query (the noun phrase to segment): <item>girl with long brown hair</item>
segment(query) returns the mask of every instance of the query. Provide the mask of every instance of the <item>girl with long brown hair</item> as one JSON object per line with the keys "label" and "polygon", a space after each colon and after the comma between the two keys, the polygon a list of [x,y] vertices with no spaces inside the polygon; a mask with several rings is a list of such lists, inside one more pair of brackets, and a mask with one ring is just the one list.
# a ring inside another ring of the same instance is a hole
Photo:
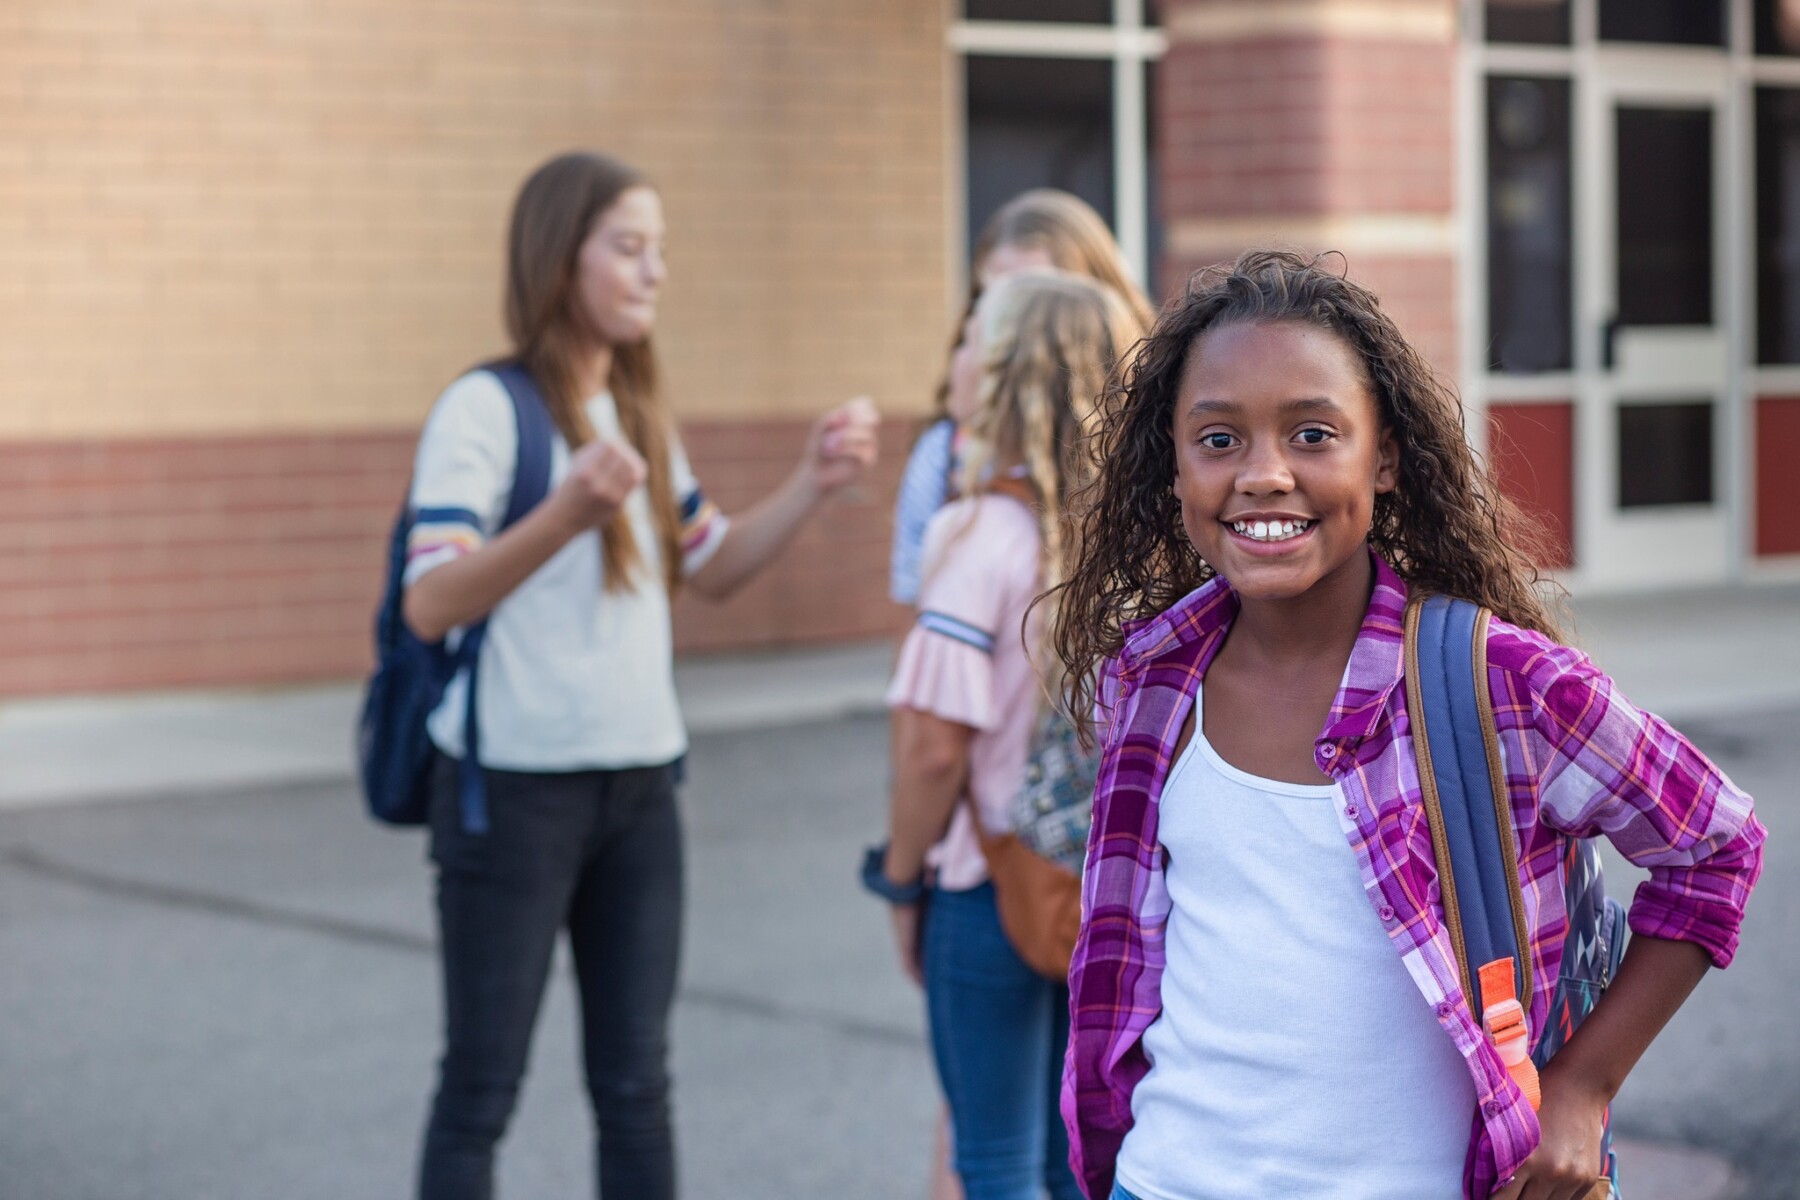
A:
{"label": "girl with long brown hair", "polygon": [[771,496],[734,519],[721,515],[700,490],[660,391],[651,334],[665,274],[660,196],[641,173],[603,154],[579,153],[552,158],[526,180],[511,214],[505,313],[514,356],[533,379],[554,424],[549,493],[533,510],[502,530],[521,438],[505,388],[488,369],[455,380],[435,405],[420,441],[410,502],[418,514],[408,547],[404,617],[421,640],[433,643],[485,618],[477,688],[486,812],[473,817],[459,792],[469,671],[459,671],[427,726],[437,749],[430,818],[445,998],[445,1049],[424,1143],[418,1193],[425,1200],[491,1196],[495,1148],[513,1111],[556,939],[567,928],[580,990],[587,1081],[597,1127],[597,1192],[616,1199],[667,1200],[675,1194],[674,1150],[669,1118],[666,1027],[674,994],[681,918],[682,858],[675,789],[687,741],[673,689],[669,597],[681,585],[711,599],[727,595],[765,566],[828,495],[861,477],[875,455],[875,418],[866,401],[840,407],[815,422],[797,467]]}
{"label": "girl with long brown hair", "polygon": [[[1525,524],[1495,488],[1465,439],[1462,410],[1367,289],[1294,254],[1260,251],[1200,274],[1161,319],[1103,405],[1096,477],[1083,500],[1077,559],[1061,594],[1056,637],[1074,705],[1093,709],[1102,750],[1070,984],[1074,1016],[1063,1104],[1077,1169],[1090,1200],[1210,1200],[1307,1195],[1559,1200],[1607,1194],[1602,1147],[1608,1102],[1633,1064],[1709,967],[1730,962],[1765,838],[1748,798],[1666,723],[1631,706],[1586,657],[1564,646],[1536,584]],[[1409,602],[1431,592],[1477,603],[1493,612],[1479,684],[1494,715],[1518,878],[1529,1031],[1542,1035],[1568,928],[1563,901],[1570,839],[1603,835],[1652,874],[1631,908],[1632,947],[1591,1013],[1541,1071],[1541,1105],[1507,1068],[1464,987],[1442,897],[1402,652]]]}
{"label": "girl with long brown hair", "polygon": [[[1005,939],[975,821],[991,834],[1011,830],[1011,800],[1024,784],[1028,744],[1043,694],[1043,610],[1027,616],[1034,595],[1061,579],[1072,541],[1065,515],[1069,496],[1088,473],[1088,417],[1113,362],[1142,332],[1127,304],[1109,289],[1070,274],[1026,272],[991,287],[974,310],[952,365],[950,406],[968,431],[960,498],[943,508],[930,524],[917,622],[905,641],[887,698],[893,712],[893,771],[889,843],[869,861],[869,885],[890,901],[903,969],[925,990],[932,1047],[953,1123],[954,1164],[968,1200],[1027,1200],[1045,1187],[1059,1200],[1076,1195],[1054,1104],[1067,1023],[1067,995],[1060,983],[1038,975]],[[930,902],[920,904],[929,877]]]}

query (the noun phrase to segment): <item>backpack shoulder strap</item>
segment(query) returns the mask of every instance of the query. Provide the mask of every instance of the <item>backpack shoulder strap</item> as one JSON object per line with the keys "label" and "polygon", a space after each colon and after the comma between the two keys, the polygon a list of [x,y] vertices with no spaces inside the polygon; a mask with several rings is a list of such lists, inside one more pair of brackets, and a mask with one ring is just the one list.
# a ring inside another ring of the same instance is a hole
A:
{"label": "backpack shoulder strap", "polygon": [[1478,1018],[1504,995],[1484,996],[1484,991],[1505,990],[1504,975],[1483,968],[1509,967],[1524,1011],[1530,1012],[1532,978],[1521,948],[1528,944],[1510,812],[1487,678],[1486,642],[1490,613],[1469,601],[1431,595],[1408,606],[1405,625],[1405,669],[1408,711],[1440,881],[1442,902],[1469,1001]]}
{"label": "backpack shoulder strap", "polygon": [[501,529],[510,526],[532,510],[548,493],[554,425],[541,391],[525,366],[514,359],[488,364],[486,368],[503,384],[512,402],[518,435],[514,482],[507,510],[501,522]]}
{"label": "backpack shoulder strap", "polygon": [[[513,483],[507,509],[499,525],[502,530],[514,524],[544,500],[548,493],[554,426],[540,389],[524,365],[516,361],[501,361],[484,365],[504,386],[512,402],[517,430],[517,450]],[[484,777],[480,769],[480,728],[477,716],[478,672],[487,623],[486,617],[468,628],[458,649],[458,659],[467,666],[464,720],[464,761],[458,782],[463,826],[469,833],[485,833],[489,828]]]}

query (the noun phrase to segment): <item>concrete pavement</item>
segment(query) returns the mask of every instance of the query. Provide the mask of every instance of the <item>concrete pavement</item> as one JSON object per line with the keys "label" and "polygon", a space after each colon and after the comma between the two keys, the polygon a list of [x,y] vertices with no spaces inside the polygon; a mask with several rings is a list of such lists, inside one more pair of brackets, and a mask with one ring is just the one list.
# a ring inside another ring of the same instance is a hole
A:
{"label": "concrete pavement", "polygon": [[[420,835],[371,827],[349,783],[0,810],[0,1191],[5,1200],[386,1200],[406,1194],[435,1046],[437,1007],[430,878]],[[883,911],[855,887],[852,862],[882,821],[886,734],[882,718],[869,716],[697,738],[683,803],[688,829],[688,945],[673,1037],[685,1196],[783,1200],[800,1195],[919,1200],[936,1094],[922,1035],[919,996],[895,968]],[[1631,1200],[1707,1200],[1728,1195],[1742,1169],[1745,1200],[1791,1200],[1800,1170],[1800,1041],[1791,1034],[1791,998],[1800,988],[1790,932],[1800,920],[1800,787],[1785,763],[1800,722],[1798,708],[1700,728],[1706,749],[1762,801],[1772,832],[1769,863],[1734,968],[1707,980],[1634,1072],[1617,1106]],[[503,1195],[528,1198],[584,1195],[589,1151],[571,982],[565,965],[550,988],[519,1115],[502,1160]]]}

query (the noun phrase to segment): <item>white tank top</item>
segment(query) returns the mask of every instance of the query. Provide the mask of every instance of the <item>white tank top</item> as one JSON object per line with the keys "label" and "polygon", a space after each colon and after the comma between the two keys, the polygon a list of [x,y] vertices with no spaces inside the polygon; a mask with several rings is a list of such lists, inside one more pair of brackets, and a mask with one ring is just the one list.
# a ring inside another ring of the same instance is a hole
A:
{"label": "white tank top", "polygon": [[1451,1200],[1459,1196],[1476,1097],[1467,1066],[1437,1022],[1368,902],[1340,815],[1345,800],[1336,785],[1300,785],[1258,778],[1227,764],[1204,738],[1198,698],[1195,734],[1162,789],[1159,823],[1170,900],[1160,1014],[1142,1038],[1151,1068],[1132,1094],[1133,1124],[1116,1162],[1119,1184],[1142,1200],[1266,1200],[1270,1197],[1306,1197],[1310,1200]]}

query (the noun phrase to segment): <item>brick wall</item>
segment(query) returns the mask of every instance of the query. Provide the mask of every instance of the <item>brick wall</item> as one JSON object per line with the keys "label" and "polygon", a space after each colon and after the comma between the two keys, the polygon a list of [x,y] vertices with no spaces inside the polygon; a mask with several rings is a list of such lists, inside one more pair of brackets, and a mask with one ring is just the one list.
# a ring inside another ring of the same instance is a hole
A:
{"label": "brick wall", "polygon": [[0,444],[0,616],[0,695],[338,677],[352,674],[366,661],[372,608],[381,572],[381,530],[403,491],[412,439],[397,434],[318,435],[314,436],[104,440]]}
{"label": "brick wall", "polygon": [[1160,70],[1160,203],[1169,227],[1163,278],[1172,282],[1254,244],[1342,254],[1352,276],[1374,288],[1402,328],[1440,370],[1453,378],[1457,367],[1456,254],[1453,219],[1455,23],[1451,0],[1262,0],[1181,0],[1166,6],[1170,48]]}
{"label": "brick wall", "polygon": [[0,262],[0,437],[68,438],[413,427],[446,377],[499,348],[501,250],[509,202],[527,170],[550,154],[579,145],[609,149],[646,168],[662,187],[671,227],[671,281],[659,330],[672,394],[684,416],[794,415],[865,390],[918,412],[929,394],[949,317],[945,14],[941,0],[657,0],[655,4],[517,0],[370,0],[355,4],[292,0],[12,0],[0,6]]}
{"label": "brick wall", "polygon": [[[937,379],[950,312],[947,8],[938,0],[661,0],[646,4],[554,0],[234,0],[9,0],[0,14],[0,404],[0,694],[338,677],[362,670],[380,550],[419,421],[447,378],[504,348],[499,318],[504,225],[514,191],[532,165],[571,146],[606,148],[645,168],[659,185],[670,221],[670,277],[657,332],[668,391],[697,461],[728,505],[758,494],[791,464],[806,415],[864,391],[900,418],[924,411]],[[826,513],[774,575],[720,611],[682,605],[682,645],[712,647],[859,635],[891,625],[873,568],[885,553],[886,507],[868,503]]]}
{"label": "brick wall", "polygon": [[[247,684],[345,678],[368,669],[372,613],[381,583],[386,537],[410,467],[414,435],[383,432],[314,435],[0,443],[0,586],[0,696],[175,686]],[[885,599],[890,500],[903,456],[896,447],[865,486],[824,508],[771,570],[724,606],[683,598],[676,611],[678,649],[693,650],[876,636],[895,631],[902,614]],[[791,470],[806,431],[803,421],[691,423],[684,436],[702,481],[728,511],[760,497]]]}

